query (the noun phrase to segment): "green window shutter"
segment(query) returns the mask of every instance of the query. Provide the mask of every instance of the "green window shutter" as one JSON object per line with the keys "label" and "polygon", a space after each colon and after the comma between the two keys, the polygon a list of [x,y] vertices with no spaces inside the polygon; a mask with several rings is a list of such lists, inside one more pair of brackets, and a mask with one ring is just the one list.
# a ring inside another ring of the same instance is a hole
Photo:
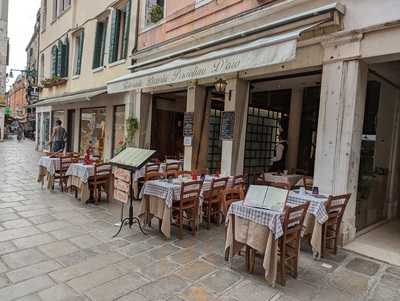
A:
{"label": "green window shutter", "polygon": [[76,73],[78,76],[81,72],[81,69],[83,53],[84,37],[84,31],[81,31],[79,34],[79,46],[78,50],[77,59]]}
{"label": "green window shutter", "polygon": [[65,51],[64,64],[64,77],[68,77],[69,69],[69,40],[70,39],[66,38],[64,46]]}
{"label": "green window shutter", "polygon": [[107,23],[108,25],[107,19],[103,24],[103,30],[101,46],[100,61],[100,65],[102,66],[104,65],[104,61],[105,49],[106,43],[107,27]]}
{"label": "green window shutter", "polygon": [[58,50],[56,45],[55,44],[52,48],[52,55],[51,70],[51,74],[53,77],[57,75],[58,56]]}
{"label": "green window shutter", "polygon": [[128,54],[129,34],[130,28],[131,4],[132,0],[128,0],[126,7],[125,29],[124,34],[124,44],[123,57],[126,58],[127,58]]}
{"label": "green window shutter", "polygon": [[109,64],[110,63],[115,62],[118,58],[118,42],[119,38],[120,20],[120,14],[118,10],[114,9],[112,12],[111,28],[110,39]]}
{"label": "green window shutter", "polygon": [[93,69],[96,68],[100,67],[101,63],[101,55],[102,41],[104,26],[104,24],[100,22],[98,22],[96,28],[95,42],[93,58]]}
{"label": "green window shutter", "polygon": [[58,50],[57,67],[57,73],[56,71],[57,76],[58,76],[62,77],[63,67],[63,63],[64,59],[63,54],[63,45],[62,41],[58,41]]}

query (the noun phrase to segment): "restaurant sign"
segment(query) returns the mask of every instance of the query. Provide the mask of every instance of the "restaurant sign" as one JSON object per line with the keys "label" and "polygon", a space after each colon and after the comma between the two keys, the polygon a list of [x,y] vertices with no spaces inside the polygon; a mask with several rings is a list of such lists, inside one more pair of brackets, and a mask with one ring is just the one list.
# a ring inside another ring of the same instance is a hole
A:
{"label": "restaurant sign", "polygon": [[282,63],[295,59],[298,34],[289,36],[269,37],[252,42],[245,45],[215,51],[198,57],[186,59],[179,59],[161,66],[139,71],[112,81],[107,84],[108,93],[117,93],[141,88],[152,87],[204,78],[237,72],[249,69]]}

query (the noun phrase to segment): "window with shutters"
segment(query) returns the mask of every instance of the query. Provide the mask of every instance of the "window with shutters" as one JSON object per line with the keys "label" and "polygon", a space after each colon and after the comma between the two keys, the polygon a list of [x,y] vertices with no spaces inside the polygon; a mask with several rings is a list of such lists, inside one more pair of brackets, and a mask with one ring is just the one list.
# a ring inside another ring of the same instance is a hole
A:
{"label": "window with shutters", "polygon": [[57,76],[58,57],[58,49],[57,45],[54,45],[51,50],[51,76],[53,77]]}
{"label": "window with shutters", "polygon": [[74,55],[74,75],[78,75],[81,73],[81,69],[83,57],[84,34],[84,33],[83,29],[82,31],[81,31],[75,35],[74,40],[74,50],[75,48]]}
{"label": "window with shutters", "polygon": [[153,25],[159,22],[164,19],[165,15],[165,2],[167,1],[161,0],[147,0],[146,3],[145,11],[146,19],[146,25]]}
{"label": "window with shutters", "polygon": [[60,0],[52,0],[52,19],[54,22],[57,18],[58,14],[58,1]]}
{"label": "window with shutters", "polygon": [[104,59],[106,40],[108,17],[107,19],[100,21],[97,22],[95,40],[95,44],[93,58],[93,69],[98,68],[104,66]]}
{"label": "window with shutters", "polygon": [[122,5],[118,7],[113,9],[111,16],[110,43],[109,62],[110,64],[119,60],[127,58],[130,24],[131,0],[129,0]]}
{"label": "window with shutters", "polygon": [[42,11],[41,24],[42,32],[45,31],[47,23],[47,1],[49,0],[43,0],[42,9],[41,7]]}
{"label": "window with shutters", "polygon": [[68,72],[69,50],[69,43],[68,39],[65,39],[65,41],[60,40],[52,47],[51,52],[51,76],[54,77],[66,77],[68,76]]}

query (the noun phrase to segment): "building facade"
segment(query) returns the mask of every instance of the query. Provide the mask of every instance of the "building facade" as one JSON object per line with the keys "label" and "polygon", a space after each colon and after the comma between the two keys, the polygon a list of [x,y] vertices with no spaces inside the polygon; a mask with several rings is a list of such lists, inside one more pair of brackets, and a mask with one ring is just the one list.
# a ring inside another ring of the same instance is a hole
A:
{"label": "building facade", "polygon": [[10,88],[8,92],[6,104],[10,108],[12,117],[21,119],[25,119],[27,114],[28,101],[27,100],[27,81],[24,75],[19,75],[13,84]]}
{"label": "building facade", "polygon": [[5,104],[6,98],[5,100],[6,90],[6,70],[8,62],[8,39],[7,35],[8,23],[8,0],[4,0],[0,2],[0,141],[3,140],[4,134]]}
{"label": "building facade", "polygon": [[[358,233],[377,223],[396,217],[399,213],[399,133],[400,42],[392,38],[400,33],[400,2],[389,0],[378,3],[372,0],[361,1],[301,0],[265,1],[252,0],[202,1],[194,0],[174,1],[142,0],[135,3],[138,26],[138,34],[132,54],[131,73],[107,82],[108,95],[128,93],[127,116],[136,116],[140,125],[136,138],[136,145],[157,149],[159,156],[184,154],[185,170],[198,169],[220,170],[223,175],[248,174],[251,183],[255,176],[269,168],[280,129],[284,130],[288,144],[286,168],[294,172],[299,170],[314,177],[314,183],[322,192],[330,194],[352,193],[351,200],[346,211],[341,232],[344,243],[353,240]],[[194,127],[187,132],[183,129],[187,118]]]}
{"label": "building facade", "polygon": [[83,153],[91,144],[95,147],[95,154],[104,159],[110,159],[125,144],[125,93],[110,95],[106,94],[106,82],[127,73],[127,68],[130,64],[129,57],[135,40],[135,18],[131,16],[132,1],[128,0],[116,1],[107,0],[97,1],[43,0],[41,7],[41,22],[39,56],[39,84],[42,88],[40,92],[40,99],[36,104],[36,141],[38,150],[49,149],[48,143],[52,127],[57,119],[61,120],[68,133],[67,150]]}

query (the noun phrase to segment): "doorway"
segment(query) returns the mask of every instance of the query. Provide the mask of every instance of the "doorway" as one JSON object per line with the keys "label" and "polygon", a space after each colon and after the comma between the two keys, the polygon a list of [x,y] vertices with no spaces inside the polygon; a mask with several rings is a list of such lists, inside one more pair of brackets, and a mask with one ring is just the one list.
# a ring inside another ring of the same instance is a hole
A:
{"label": "doorway", "polygon": [[67,113],[67,137],[68,135],[67,144],[67,152],[73,152],[75,140],[74,141],[75,125],[76,111],[74,110],[68,110]]}
{"label": "doorway", "polygon": [[186,91],[178,92],[154,95],[153,98],[153,105],[151,133],[151,148],[157,151],[157,155],[158,159],[163,160],[167,158],[173,158],[178,159],[183,157],[184,150],[183,137],[183,127],[184,113],[186,110]]}

